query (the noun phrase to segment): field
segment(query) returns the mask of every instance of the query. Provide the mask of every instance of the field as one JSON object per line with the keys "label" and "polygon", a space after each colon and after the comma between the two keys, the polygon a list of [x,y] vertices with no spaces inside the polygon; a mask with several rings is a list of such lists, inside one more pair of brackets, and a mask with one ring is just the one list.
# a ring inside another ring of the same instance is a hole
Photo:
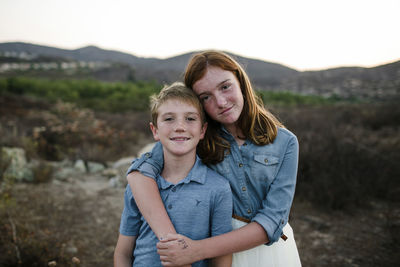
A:
{"label": "field", "polygon": [[[60,266],[112,266],[112,254],[118,234],[119,217],[122,210],[123,187],[111,187],[109,178],[96,174],[84,174],[71,176],[62,181],[54,178],[44,167],[50,162],[59,162],[67,159],[99,162],[107,166],[123,157],[134,157],[141,147],[151,141],[146,110],[98,110],[90,108],[91,101],[72,104],[51,99],[7,91],[0,95],[0,123],[1,146],[23,148],[29,160],[42,162],[35,171],[35,180],[30,183],[9,182],[1,176],[0,239],[0,266],[47,266],[54,261]],[[399,264],[399,243],[400,211],[399,207],[400,147],[400,109],[395,101],[372,103],[351,103],[338,101],[306,100],[302,98],[287,106],[280,100],[271,104],[270,108],[299,139],[300,147],[300,159],[297,189],[290,220],[293,227],[303,266],[395,266]],[[0,160],[1,175],[7,163]],[[268,105],[268,94],[262,97]]]}

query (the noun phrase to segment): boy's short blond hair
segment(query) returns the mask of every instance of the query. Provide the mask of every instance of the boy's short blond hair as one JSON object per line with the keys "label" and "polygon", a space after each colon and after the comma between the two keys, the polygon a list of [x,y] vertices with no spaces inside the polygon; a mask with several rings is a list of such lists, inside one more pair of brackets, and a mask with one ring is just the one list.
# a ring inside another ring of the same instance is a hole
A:
{"label": "boy's short blond hair", "polygon": [[150,101],[152,122],[155,127],[157,127],[158,110],[160,106],[168,100],[172,99],[177,100],[193,105],[198,111],[201,119],[202,125],[206,122],[206,119],[204,111],[200,101],[194,92],[190,89],[186,87],[182,82],[176,82],[172,84],[163,88],[158,95],[152,95]]}

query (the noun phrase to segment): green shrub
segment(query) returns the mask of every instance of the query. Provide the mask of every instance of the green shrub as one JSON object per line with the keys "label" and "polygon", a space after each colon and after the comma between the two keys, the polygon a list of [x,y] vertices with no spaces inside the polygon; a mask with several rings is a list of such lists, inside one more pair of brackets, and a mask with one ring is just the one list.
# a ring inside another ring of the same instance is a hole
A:
{"label": "green shrub", "polygon": [[315,105],[322,105],[331,104],[343,101],[344,100],[334,96],[329,97],[325,97],[314,95],[303,95],[291,92],[284,91],[280,92],[270,91],[256,91],[264,103],[269,106],[282,106],[286,107],[302,105],[308,105],[306,106]]}
{"label": "green shrub", "polygon": [[52,101],[61,100],[65,102],[77,103],[79,106],[101,111],[122,112],[136,110],[144,110],[148,109],[149,95],[156,93],[161,89],[160,85],[154,82],[144,82],[110,83],[93,80],[52,80],[40,78],[14,77],[9,78],[4,78],[0,79],[0,94],[3,95],[6,93],[20,95],[24,95],[42,98]]}

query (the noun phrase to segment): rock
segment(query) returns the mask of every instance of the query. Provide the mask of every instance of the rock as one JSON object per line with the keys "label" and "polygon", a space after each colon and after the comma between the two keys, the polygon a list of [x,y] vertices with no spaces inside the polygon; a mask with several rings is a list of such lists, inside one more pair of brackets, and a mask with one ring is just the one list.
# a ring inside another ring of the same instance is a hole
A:
{"label": "rock", "polygon": [[[113,164],[112,163],[112,168],[117,171],[116,175],[113,176],[116,177],[117,177],[119,181],[118,184],[120,185],[124,185],[126,180],[126,172],[131,164],[131,163],[134,158],[135,157],[125,157],[127,158],[122,158],[117,161]],[[109,182],[112,183],[114,182]]]}
{"label": "rock", "polygon": [[82,173],[86,173],[86,166],[84,161],[80,159],[76,161],[74,165],[74,168],[78,171]]}
{"label": "rock", "polygon": [[121,188],[125,187],[127,183],[126,179],[122,179],[121,176],[114,176],[116,177],[112,177],[109,181],[109,183],[110,187],[117,188]]}
{"label": "rock", "polygon": [[95,162],[88,162],[88,169],[89,173],[95,173],[103,171],[105,168],[103,164]]}
{"label": "rock", "polygon": [[66,249],[66,253],[67,252],[71,254],[75,254],[79,251],[78,250],[75,246],[71,245],[72,246],[68,246]]}
{"label": "rock", "polygon": [[134,158],[135,157],[124,157],[126,158],[122,158],[112,164],[112,168],[117,169],[123,168],[127,169],[127,167],[129,167]]}
{"label": "rock", "polygon": [[78,173],[75,168],[71,167],[60,167],[55,170],[53,174],[53,177],[58,180],[64,181],[71,177],[75,177],[77,174],[81,174],[82,173]]}
{"label": "rock", "polygon": [[76,264],[80,264],[80,259],[76,257],[73,257],[72,260],[73,263]]}
{"label": "rock", "polygon": [[53,164],[43,160],[31,160],[27,165],[29,169],[33,171],[34,177],[34,182],[37,183],[49,182],[52,178],[54,169]]}
{"label": "rock", "polygon": [[137,157],[141,157],[139,156],[147,152],[150,152],[153,148],[156,143],[154,142],[152,143],[147,144],[145,147],[144,147],[138,152]]}
{"label": "rock", "polygon": [[102,175],[108,178],[111,178],[118,175],[119,174],[118,170],[110,168],[106,168],[108,169],[103,170]]}
{"label": "rock", "polygon": [[34,180],[34,175],[32,170],[28,166],[24,149],[20,148],[12,148],[4,147],[1,149],[2,157],[2,161],[9,163],[6,169],[3,174],[4,178],[9,179],[16,180],[20,182],[22,181],[31,182]]}

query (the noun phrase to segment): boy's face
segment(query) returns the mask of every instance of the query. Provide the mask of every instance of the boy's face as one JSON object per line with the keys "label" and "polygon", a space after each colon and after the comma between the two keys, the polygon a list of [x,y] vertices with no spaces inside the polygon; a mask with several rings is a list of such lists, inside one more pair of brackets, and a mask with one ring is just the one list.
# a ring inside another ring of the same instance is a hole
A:
{"label": "boy's face", "polygon": [[163,146],[164,152],[177,156],[181,156],[196,152],[196,147],[199,141],[204,138],[204,136],[207,126],[207,124],[202,125],[201,117],[199,112],[196,107],[189,103],[176,99],[171,99],[166,101],[158,108],[157,127],[155,127],[151,122],[150,125],[155,140],[161,142]]}

